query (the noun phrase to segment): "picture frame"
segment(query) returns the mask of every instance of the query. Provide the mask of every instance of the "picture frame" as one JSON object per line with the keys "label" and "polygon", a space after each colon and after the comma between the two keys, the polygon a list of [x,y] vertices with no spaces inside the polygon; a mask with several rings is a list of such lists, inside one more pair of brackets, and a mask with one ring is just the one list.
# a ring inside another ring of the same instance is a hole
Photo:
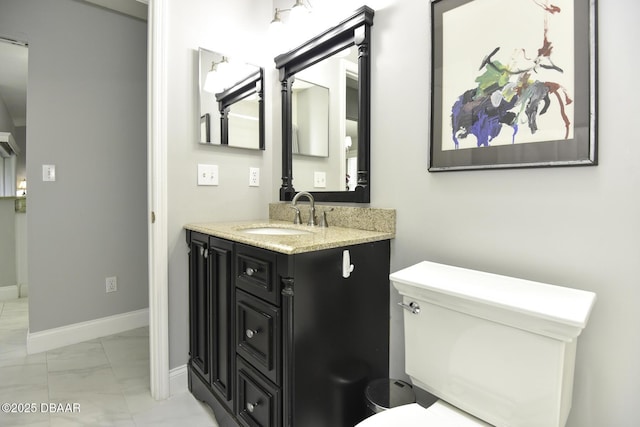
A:
{"label": "picture frame", "polygon": [[597,61],[596,0],[533,0],[431,0],[431,118],[429,172],[462,170],[587,165],[597,165],[596,77]]}

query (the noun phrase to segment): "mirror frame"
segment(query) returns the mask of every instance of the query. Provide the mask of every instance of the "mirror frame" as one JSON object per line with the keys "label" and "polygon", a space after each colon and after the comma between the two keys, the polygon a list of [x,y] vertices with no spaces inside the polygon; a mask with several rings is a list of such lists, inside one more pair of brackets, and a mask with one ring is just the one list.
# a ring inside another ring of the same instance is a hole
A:
{"label": "mirror frame", "polygon": [[281,82],[282,110],[282,183],[280,190],[280,201],[291,201],[296,193],[293,184],[292,121],[292,86],[296,73],[350,46],[356,46],[358,50],[358,132],[357,185],[354,191],[309,191],[316,201],[370,203],[370,85],[371,65],[370,56],[371,28],[373,24],[374,10],[364,5],[350,17],[333,27],[296,48],[275,58],[276,67],[279,71],[279,78]]}
{"label": "mirror frame", "polygon": [[237,83],[232,87],[225,90],[215,95],[218,102],[221,124],[221,145],[225,146],[229,146],[229,110],[232,105],[254,94],[258,95],[259,133],[259,145],[258,149],[265,150],[264,110],[263,93],[263,69],[261,66],[258,71],[250,75],[245,79]]}

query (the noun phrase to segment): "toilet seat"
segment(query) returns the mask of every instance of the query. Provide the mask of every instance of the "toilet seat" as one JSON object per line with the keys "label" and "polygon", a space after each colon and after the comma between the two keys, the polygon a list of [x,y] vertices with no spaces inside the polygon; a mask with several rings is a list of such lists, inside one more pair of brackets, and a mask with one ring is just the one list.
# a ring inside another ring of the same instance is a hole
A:
{"label": "toilet seat", "polygon": [[428,408],[425,408],[416,403],[399,406],[376,414],[360,422],[356,427],[378,427],[401,426],[423,426],[446,427],[490,427],[490,425],[456,408],[441,400],[438,400]]}

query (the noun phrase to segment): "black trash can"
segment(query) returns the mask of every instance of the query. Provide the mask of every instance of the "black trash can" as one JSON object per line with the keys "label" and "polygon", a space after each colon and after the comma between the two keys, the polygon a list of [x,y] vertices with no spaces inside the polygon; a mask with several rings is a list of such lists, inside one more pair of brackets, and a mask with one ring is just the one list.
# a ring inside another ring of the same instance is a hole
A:
{"label": "black trash can", "polygon": [[365,392],[365,398],[369,416],[397,406],[413,403],[416,401],[414,392],[411,385],[401,380],[389,379],[378,379],[370,382],[367,386]]}
{"label": "black trash can", "polygon": [[362,395],[367,383],[368,368],[362,362],[356,361],[342,361],[331,366],[330,383],[330,395],[325,397],[331,398],[331,415],[326,416],[332,419],[330,423],[331,427],[352,427],[368,416],[367,409],[363,404]]}

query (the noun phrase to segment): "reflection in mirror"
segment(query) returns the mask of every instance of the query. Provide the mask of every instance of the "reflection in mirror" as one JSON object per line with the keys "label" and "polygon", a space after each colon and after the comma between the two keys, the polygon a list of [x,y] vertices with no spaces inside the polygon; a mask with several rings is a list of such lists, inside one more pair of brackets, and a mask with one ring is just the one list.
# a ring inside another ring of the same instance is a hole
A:
{"label": "reflection in mirror", "polygon": [[[292,85],[292,132],[293,174],[297,188],[329,191],[355,191],[357,184],[357,134],[358,112],[357,50],[351,46],[297,73]],[[311,121],[306,118],[305,112],[311,112]],[[322,158],[309,158],[300,156],[313,156]],[[312,128],[314,133],[309,135]]]}
{"label": "reflection in mirror", "polygon": [[198,141],[202,144],[210,144],[253,149],[264,149],[264,116],[263,93],[263,72],[262,68],[246,63],[219,53],[200,48],[199,54],[200,136]]}
{"label": "reflection in mirror", "polygon": [[[368,203],[370,199],[369,169],[370,165],[370,93],[370,29],[373,24],[373,10],[365,6],[356,11],[351,17],[295,49],[275,58],[276,66],[279,70],[282,89],[283,167],[280,200],[291,200],[297,191],[310,191],[317,201],[352,202]],[[305,124],[300,120],[303,101],[299,92],[311,86],[327,89],[322,91],[328,98],[328,127],[323,116],[318,113],[326,111],[324,98],[304,107],[313,112],[315,127],[328,129],[328,136],[321,139],[328,142],[326,147],[316,151],[306,151],[303,141],[304,135],[300,128]]]}
{"label": "reflection in mirror", "polygon": [[329,153],[329,88],[296,78],[292,87],[292,152],[297,155],[324,157],[328,157]]}

